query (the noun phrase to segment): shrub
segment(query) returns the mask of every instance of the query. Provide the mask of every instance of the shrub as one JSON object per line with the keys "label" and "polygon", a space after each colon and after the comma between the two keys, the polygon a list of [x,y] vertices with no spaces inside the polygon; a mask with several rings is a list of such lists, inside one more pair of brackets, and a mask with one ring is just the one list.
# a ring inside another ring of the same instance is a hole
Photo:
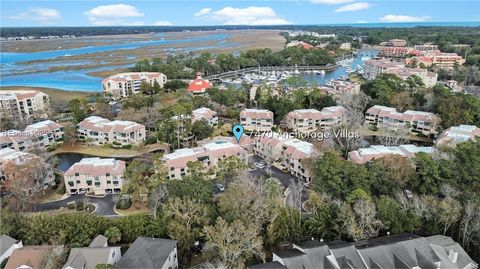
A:
{"label": "shrub", "polygon": [[67,208],[70,209],[75,209],[75,202],[71,202],[67,204]]}
{"label": "shrub", "polygon": [[122,145],[121,148],[125,149],[129,149],[133,146],[129,144],[125,144],[127,145]]}
{"label": "shrub", "polygon": [[116,141],[113,141],[112,144],[117,146],[120,145],[122,144]]}
{"label": "shrub", "polygon": [[83,201],[77,201],[75,202],[76,208],[76,210],[79,211],[83,211],[84,209],[84,205]]}
{"label": "shrub", "polygon": [[58,143],[54,142],[52,143],[47,147],[47,151],[50,152],[55,150],[59,147]]}
{"label": "shrub", "polygon": [[121,209],[127,209],[131,207],[132,203],[130,198],[122,198],[118,200],[116,204],[116,208]]}
{"label": "shrub", "polygon": [[154,136],[147,136],[145,142],[145,144],[155,144],[157,142],[157,138]]}

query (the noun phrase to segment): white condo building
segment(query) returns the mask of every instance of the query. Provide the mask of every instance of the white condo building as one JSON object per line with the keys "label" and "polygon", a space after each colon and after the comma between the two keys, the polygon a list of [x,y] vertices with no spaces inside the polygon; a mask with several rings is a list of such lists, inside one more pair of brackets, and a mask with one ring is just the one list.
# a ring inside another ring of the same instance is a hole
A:
{"label": "white condo building", "polygon": [[370,161],[376,159],[391,155],[398,155],[404,157],[411,158],[415,157],[416,153],[422,152],[430,154],[435,151],[433,147],[421,147],[410,144],[406,145],[402,145],[393,147],[387,147],[383,145],[374,145],[367,148],[362,148],[348,153],[348,159],[356,163],[362,164]]}
{"label": "white condo building", "polygon": [[273,126],[273,121],[274,117],[273,112],[265,109],[245,109],[240,112],[240,123],[244,128],[245,130],[252,131],[270,131]]}
{"label": "white condo building", "polygon": [[0,118],[4,119],[17,120],[23,120],[28,119],[33,117],[40,118],[46,118],[50,105],[49,96],[42,92],[31,90],[7,91],[0,91]]}
{"label": "white condo building", "polygon": [[64,177],[67,194],[92,193],[97,194],[116,193],[120,192],[124,184],[124,174],[126,167],[125,162],[111,158],[101,159],[103,158],[83,158],[81,161],[74,164],[66,171]]}
{"label": "white condo building", "polygon": [[215,141],[217,142],[208,143],[196,148],[187,148],[175,150],[174,152],[164,155],[163,160],[167,168],[169,179],[180,179],[188,173],[187,165],[189,162],[201,161],[206,167],[210,168],[217,164],[219,160],[232,156],[236,156],[243,161],[247,162],[247,151],[238,145],[230,142],[220,141]]}
{"label": "white condo building", "polygon": [[103,118],[95,116],[89,116],[77,125],[77,132],[80,140],[89,140],[91,143],[99,145],[104,144],[114,144],[125,145],[138,144],[145,140],[146,134],[145,126],[134,122],[117,120],[113,121]]}
{"label": "white condo building", "polygon": [[407,128],[411,131],[418,132],[426,135],[437,134],[437,127],[440,122],[440,118],[434,114],[429,112],[417,111],[408,110],[402,113],[398,112],[395,108],[377,105],[375,105],[367,110],[365,116],[365,123],[375,125],[378,127],[390,128],[392,129]]}
{"label": "white condo building", "polygon": [[210,126],[214,126],[218,124],[218,114],[214,111],[210,109],[205,107],[201,107],[192,111],[193,117],[192,121],[194,122],[197,121],[202,120],[206,120]]}
{"label": "white condo building", "polygon": [[315,148],[313,144],[293,138],[288,137],[274,132],[271,132],[264,135],[255,137],[254,153],[269,162],[276,162],[288,170],[293,175],[300,179],[302,179],[305,184],[309,184],[311,181],[311,174],[307,164],[305,162],[309,159],[318,157],[319,153]]}
{"label": "white condo building", "polygon": [[136,94],[140,92],[140,86],[142,82],[145,82],[152,86],[157,82],[161,88],[167,82],[167,78],[163,73],[149,72],[130,72],[128,73],[122,73],[111,76],[102,80],[102,87],[104,95],[110,96],[114,99],[124,98],[129,96],[132,94]]}
{"label": "white condo building", "polygon": [[457,126],[453,126],[443,131],[438,138],[435,145],[455,145],[459,143],[474,139],[477,137],[480,137],[480,128],[473,125],[461,125]]}
{"label": "white condo building", "polygon": [[326,107],[319,111],[315,109],[304,109],[296,110],[289,112],[286,116],[286,124],[289,129],[301,132],[307,132],[322,128],[330,128],[333,126],[337,126],[342,124],[345,120],[347,110],[341,106],[334,106],[330,107]]}

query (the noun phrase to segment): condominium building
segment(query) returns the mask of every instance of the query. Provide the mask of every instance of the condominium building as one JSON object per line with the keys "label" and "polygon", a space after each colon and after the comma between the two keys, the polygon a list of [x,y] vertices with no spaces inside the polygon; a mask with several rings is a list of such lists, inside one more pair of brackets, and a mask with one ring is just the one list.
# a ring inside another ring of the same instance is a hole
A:
{"label": "condominium building", "polygon": [[196,74],[196,78],[189,83],[188,90],[191,93],[195,95],[203,95],[205,94],[207,89],[213,87],[212,83],[205,79],[203,79],[200,72],[197,72]]}
{"label": "condominium building", "polygon": [[100,195],[108,193],[116,193],[120,192],[124,184],[124,174],[126,167],[125,162],[111,158],[101,159],[103,158],[83,158],[81,161],[74,164],[65,172],[64,177],[67,194],[93,193],[97,195]]}
{"label": "condominium building", "polygon": [[157,82],[160,87],[163,87],[167,80],[167,78],[164,74],[160,73],[152,72],[130,72],[128,73],[122,73],[111,76],[102,80],[102,87],[104,95],[110,97],[114,99],[124,98],[134,94],[140,93],[142,87],[140,87],[143,81],[153,87]]}
{"label": "condominium building", "polygon": [[400,62],[391,60],[389,59],[384,58],[380,59],[373,59],[365,61],[364,70],[364,77],[369,80],[375,79],[378,75],[385,73],[388,70],[392,70],[405,67],[404,66],[404,64]]}
{"label": "condominium building", "polygon": [[438,50],[438,45],[436,45],[432,43],[423,43],[425,44],[414,45],[414,49],[419,51],[423,51]]}
{"label": "condominium building", "polygon": [[0,149],[0,181],[14,181],[20,174],[33,180],[37,177],[41,177],[41,183],[37,181],[37,189],[32,189],[32,193],[36,190],[55,185],[55,178],[53,169],[42,157],[29,153],[17,151],[9,148]]}
{"label": "condominium building", "polygon": [[43,92],[32,90],[6,91],[1,90],[0,95],[0,118],[5,119],[15,120],[15,121],[28,119],[33,118],[46,118],[50,105],[49,96]]}
{"label": "condominium building", "polygon": [[18,151],[23,151],[27,152],[33,150],[37,144],[38,138],[31,133],[27,132],[24,132],[16,130],[9,130],[0,133],[0,149],[4,149],[9,148]]}
{"label": "condominium building", "polygon": [[434,114],[429,112],[417,111],[408,110],[402,113],[399,112],[394,108],[376,105],[367,110],[365,116],[365,122],[380,127],[396,129],[401,128],[407,128],[413,132],[418,132],[426,135],[437,134],[437,128],[440,122],[440,118]]}
{"label": "condominium building", "polygon": [[433,87],[437,82],[437,74],[421,68],[412,68],[406,67],[403,63],[395,61],[388,59],[383,58],[381,59],[369,60],[365,62],[364,71],[364,77],[369,80],[375,79],[379,75],[385,73],[393,74],[401,78],[401,79],[405,79],[411,76],[416,76],[420,77],[423,83],[428,87]]}
{"label": "condominium building", "polygon": [[321,128],[331,128],[332,126],[341,125],[345,120],[347,110],[341,106],[333,106],[331,107],[326,107],[319,111],[315,109],[304,109],[296,110],[289,112],[286,116],[286,123],[288,128],[297,131],[302,132],[306,132],[315,130]]}
{"label": "condominium building", "polygon": [[430,147],[420,147],[412,144],[404,145],[389,147],[382,145],[374,145],[367,148],[362,148],[357,150],[351,151],[348,154],[349,160],[353,161],[353,162],[362,164],[370,161],[376,159],[391,155],[399,155],[403,157],[412,158],[419,152],[429,153],[430,154],[434,152],[434,148]]}
{"label": "condominium building", "polygon": [[289,47],[296,47],[306,49],[308,49],[306,50],[314,48],[316,47],[306,42],[295,40],[294,40],[286,44],[287,49]]}
{"label": "condominium building", "polygon": [[273,112],[263,109],[245,109],[240,112],[240,122],[245,130],[252,131],[270,131],[273,126],[273,121],[274,117]]}
{"label": "condominium building", "polygon": [[111,121],[107,119],[95,116],[89,116],[77,125],[77,131],[79,139],[98,145],[103,144],[117,144],[121,145],[138,144],[145,140],[146,134],[145,126],[131,121],[121,121],[119,120]]}
{"label": "condominium building", "polygon": [[209,143],[199,147],[193,148],[186,148],[173,151],[175,152],[164,155],[162,160],[164,161],[167,168],[169,179],[180,179],[188,173],[187,163],[192,162],[199,161],[209,168],[215,166],[219,160],[224,159],[231,156],[235,156],[247,163],[247,151],[238,145],[229,142],[219,141]]}
{"label": "condominium building", "polygon": [[64,129],[62,125],[51,120],[47,120],[39,122],[27,126],[24,131],[31,134],[37,138],[36,144],[41,147],[47,147],[54,142],[62,142],[64,137]]}
{"label": "condominium building", "polygon": [[294,243],[292,247],[284,248],[273,252],[271,262],[248,266],[248,269],[295,269],[299,268],[310,269],[333,269],[356,268],[360,269],[381,268],[413,268],[417,269],[436,268],[463,269],[477,269],[478,265],[466,252],[462,247],[448,236],[436,235],[425,237],[407,233],[402,233],[352,242],[337,240],[327,242],[313,239]]}
{"label": "condominium building", "polygon": [[427,67],[433,65],[439,67],[452,68],[455,64],[462,65],[465,63],[465,59],[455,53],[445,53],[438,50],[431,50],[425,51],[420,52],[418,56],[413,57],[406,59],[406,63],[409,64],[414,63],[418,64],[422,64]]}
{"label": "condominium building", "polygon": [[381,54],[386,57],[400,57],[405,56],[411,54],[411,53],[414,49],[409,47],[401,46],[403,47],[393,46],[387,46],[382,48]]}
{"label": "condominium building", "polygon": [[5,131],[0,133],[0,149],[7,148],[13,149],[19,151],[30,151],[36,148],[44,148],[50,145],[55,142],[59,142],[63,141],[64,133],[63,126],[57,123],[50,120],[43,121],[33,124],[27,126],[24,131],[12,130]]}
{"label": "condominium building", "polygon": [[345,80],[333,80],[329,82],[327,86],[320,86],[317,88],[320,92],[331,95],[334,99],[339,100],[341,96],[348,95],[356,95],[360,93],[360,89],[361,85],[359,83],[347,81]]}
{"label": "condominium building", "polygon": [[385,42],[381,42],[380,45],[381,46],[386,46],[401,47],[405,47],[407,45],[407,41],[403,39],[392,39],[390,40]]}
{"label": "condominium building", "polygon": [[474,139],[477,137],[480,137],[480,128],[473,125],[461,125],[457,126],[453,126],[443,131],[438,138],[435,145],[455,145],[459,143]]}
{"label": "condominium building", "polygon": [[218,124],[218,114],[214,111],[208,108],[202,107],[192,111],[193,117],[192,121],[194,122],[197,121],[202,120],[206,120],[210,126],[214,126]]}
{"label": "condominium building", "polygon": [[309,159],[319,157],[319,152],[315,149],[313,144],[290,137],[286,135],[271,132],[264,135],[258,136],[255,138],[254,153],[270,163],[274,162],[278,163],[296,177],[303,180],[304,184],[309,184],[311,181],[311,174],[308,166],[306,162]]}
{"label": "condominium building", "polygon": [[425,86],[430,88],[431,87],[435,86],[437,83],[438,74],[434,72],[430,72],[426,69],[418,68],[413,68],[403,67],[405,68],[390,69],[385,71],[384,73],[391,74],[393,74],[400,78],[404,80],[412,76],[418,76],[422,81],[425,85]]}
{"label": "condominium building", "polygon": [[282,160],[285,167],[289,170],[291,174],[304,181],[305,184],[309,184],[311,182],[312,176],[309,168],[306,162],[308,159],[315,158],[319,156],[319,152],[315,148],[313,144],[303,141],[296,139],[292,139],[283,143],[281,152],[282,156]]}

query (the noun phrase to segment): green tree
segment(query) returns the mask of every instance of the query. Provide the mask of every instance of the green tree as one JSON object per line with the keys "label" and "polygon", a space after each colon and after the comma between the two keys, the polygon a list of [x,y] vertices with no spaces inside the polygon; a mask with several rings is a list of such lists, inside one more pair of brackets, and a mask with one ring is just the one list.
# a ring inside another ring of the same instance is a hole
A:
{"label": "green tree", "polygon": [[114,244],[120,241],[121,239],[121,234],[122,236],[120,229],[116,227],[112,226],[107,229],[104,234],[108,239],[110,243]]}
{"label": "green tree", "polygon": [[213,132],[213,129],[209,124],[207,120],[201,119],[203,120],[196,121],[193,123],[192,128],[192,132],[196,139],[201,140],[202,140],[209,137]]}

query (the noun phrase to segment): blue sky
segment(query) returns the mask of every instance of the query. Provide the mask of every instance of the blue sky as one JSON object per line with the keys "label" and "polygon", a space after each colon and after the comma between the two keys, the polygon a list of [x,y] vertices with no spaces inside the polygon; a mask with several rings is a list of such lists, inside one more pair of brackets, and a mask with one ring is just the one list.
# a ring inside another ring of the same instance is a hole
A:
{"label": "blue sky", "polygon": [[370,0],[313,0],[251,1],[246,0],[232,1],[184,1],[156,1],[152,0],[134,1],[93,1],[89,0],[79,1],[69,0],[43,1],[1,0],[1,26],[5,27],[24,26],[96,26],[119,25],[175,25],[179,26],[206,25],[261,25],[284,24],[324,24],[398,22],[451,22],[480,21],[480,1],[474,0],[461,1],[453,0],[419,0]]}

